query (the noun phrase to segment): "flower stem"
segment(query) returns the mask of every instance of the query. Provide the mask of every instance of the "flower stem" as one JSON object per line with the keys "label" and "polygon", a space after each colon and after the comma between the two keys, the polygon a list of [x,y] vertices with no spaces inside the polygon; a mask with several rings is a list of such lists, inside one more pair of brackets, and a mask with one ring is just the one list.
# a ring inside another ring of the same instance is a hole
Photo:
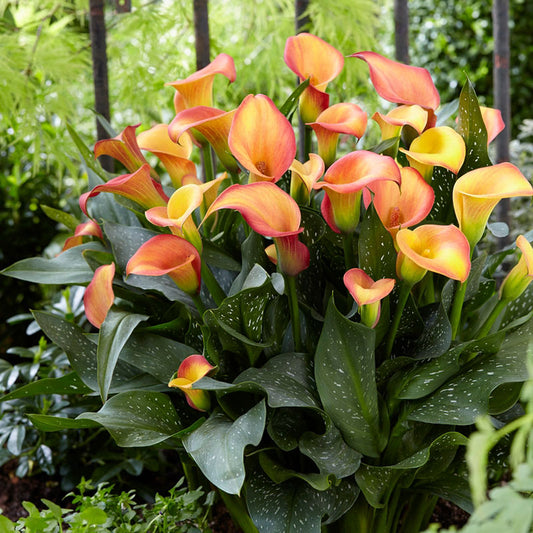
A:
{"label": "flower stem", "polygon": [[387,340],[386,352],[387,358],[390,357],[400,322],[403,311],[408,299],[411,289],[412,285],[404,281],[400,284],[400,291],[397,303],[393,320],[389,332],[389,336]]}
{"label": "flower stem", "polygon": [[455,294],[452,306],[450,317],[450,321],[452,329],[452,341],[456,338],[458,332],[465,295],[467,286],[467,282],[466,281],[460,284]]}
{"label": "flower stem", "polygon": [[215,178],[214,168],[213,161],[213,156],[210,144],[205,144],[202,148],[202,155],[203,159],[205,180],[206,182],[211,181]]}
{"label": "flower stem", "polygon": [[490,331],[494,323],[500,314],[506,306],[508,302],[507,300],[499,300],[481,327],[476,335],[476,338],[481,338],[487,335]]}
{"label": "flower stem", "polygon": [[296,352],[302,351],[302,345],[300,325],[296,283],[296,277],[285,275],[286,291],[288,298],[289,308],[292,326],[292,329],[294,341],[294,348]]}
{"label": "flower stem", "polygon": [[205,307],[201,299],[199,294],[191,296],[194,304],[199,313],[201,317],[205,311]]}
{"label": "flower stem", "polygon": [[353,233],[343,233],[342,236],[344,254],[345,262],[345,266],[346,270],[348,270],[355,267],[355,258],[353,248]]}
{"label": "flower stem", "polygon": [[201,267],[201,275],[204,282],[209,292],[213,298],[218,307],[223,301],[226,297],[226,295],[213,274],[208,265],[204,262],[202,262]]}

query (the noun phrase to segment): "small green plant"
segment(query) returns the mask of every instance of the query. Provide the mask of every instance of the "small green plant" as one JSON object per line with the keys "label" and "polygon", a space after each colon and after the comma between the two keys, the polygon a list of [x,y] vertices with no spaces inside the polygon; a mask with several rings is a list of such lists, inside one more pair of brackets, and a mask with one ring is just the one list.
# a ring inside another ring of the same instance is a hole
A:
{"label": "small green plant", "polygon": [[152,505],[144,504],[137,504],[135,490],[124,491],[119,494],[113,493],[114,486],[103,482],[96,487],[96,492],[90,494],[95,488],[91,481],[82,480],[77,488],[77,493],[69,493],[74,509],[65,509],[46,499],[41,499],[46,508],[40,511],[33,503],[27,502],[22,503],[29,516],[20,519],[15,523],[4,516],[0,516],[0,533],[19,531],[30,533],[58,532],[63,531],[78,533],[98,532],[131,533],[212,533],[208,523],[208,517],[214,501],[215,492],[206,493],[200,488],[190,492],[182,486],[184,481],[182,477],[166,496],[156,494],[155,501]]}

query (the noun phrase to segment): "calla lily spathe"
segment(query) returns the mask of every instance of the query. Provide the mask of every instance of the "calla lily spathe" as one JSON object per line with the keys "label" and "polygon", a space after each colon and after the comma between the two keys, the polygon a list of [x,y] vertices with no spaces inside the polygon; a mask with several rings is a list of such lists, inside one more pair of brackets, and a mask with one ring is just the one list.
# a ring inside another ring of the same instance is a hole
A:
{"label": "calla lily spathe", "polygon": [[186,108],[191,108],[197,106],[212,106],[212,91],[215,74],[220,74],[226,77],[230,82],[234,82],[236,78],[236,73],[233,59],[228,54],[219,54],[210,64],[194,73],[185,79],[167,83],[166,85],[174,87],[180,94],[182,98],[182,105]]}
{"label": "calla lily spathe", "polygon": [[520,259],[503,281],[499,291],[500,300],[511,301],[519,297],[526,289],[533,280],[533,248],[529,241],[522,235],[519,235],[516,241],[516,244],[521,253]]}
{"label": "calla lily spathe", "polygon": [[308,33],[303,32],[287,39],[284,54],[285,63],[299,78],[301,82],[309,78],[309,86],[305,89],[300,98],[300,113],[303,121],[307,123],[314,122],[322,111],[329,107],[329,96],[325,91],[329,82],[333,80],[341,72],[344,65],[344,56],[331,45],[318,37]]}
{"label": "calla lily spathe", "polygon": [[145,242],[129,260],[126,267],[126,275],[135,274],[149,276],[156,276],[169,275],[179,288],[188,294],[195,295],[200,291],[201,281],[201,261],[199,253],[195,247],[186,240],[175,235],[163,234],[154,237]]}
{"label": "calla lily spathe", "polygon": [[324,162],[320,156],[313,153],[309,153],[309,160],[303,163],[295,159],[290,167],[291,173],[291,180],[290,191],[291,197],[295,199],[298,203],[306,205],[309,200],[310,194],[313,189],[315,184],[323,175],[325,170],[325,166]]}
{"label": "calla lily spathe", "polygon": [[238,211],[253,230],[266,237],[272,237],[276,246],[276,252],[277,263],[281,271],[286,275],[294,276],[309,266],[310,256],[308,248],[298,240],[298,234],[304,230],[300,226],[301,214],[297,203],[287,193],[271,182],[258,182],[245,185],[232,185],[221,193],[209,208],[205,218],[221,209],[234,209]]}
{"label": "calla lily spathe", "polygon": [[103,265],[97,268],[95,272],[92,280],[87,287],[84,294],[84,303],[85,313],[90,323],[95,327],[99,329],[104,321],[114,301],[114,293],[112,284],[115,273],[115,264],[113,263],[107,265]]}
{"label": "calla lily spathe", "polygon": [[395,279],[386,278],[375,281],[361,269],[354,268],[347,271],[343,278],[344,284],[358,305],[362,322],[369,327],[374,328],[379,321],[381,309],[381,300],[387,296],[393,290],[395,283]]}
{"label": "calla lily spathe", "polygon": [[259,181],[277,182],[292,164],[296,154],[296,142],[294,132],[290,123],[267,96],[259,94],[260,95],[248,95],[242,102],[235,113],[229,134],[229,146],[232,153],[235,157],[250,173],[250,182]]}
{"label": "calla lily spathe", "polygon": [[169,382],[168,386],[178,388],[185,394],[188,404],[193,408],[200,411],[207,411],[210,407],[210,397],[208,392],[200,389],[194,389],[192,388],[195,383],[205,376],[215,368],[209,363],[205,357],[197,354],[186,357],[180,365],[177,372],[176,377]]}
{"label": "calla lily spathe", "polygon": [[73,236],[67,238],[62,249],[62,251],[72,248],[79,245],[83,243],[83,236],[93,236],[103,240],[103,234],[101,229],[97,222],[93,220],[89,220],[89,221],[79,224],[76,228]]}
{"label": "calla lily spathe", "polygon": [[364,135],[367,124],[367,115],[358,105],[350,103],[340,103],[332,106],[323,111],[317,118],[315,122],[307,124],[312,127],[317,138],[318,150],[318,154],[324,161],[327,168],[335,161],[338,138],[340,134],[351,135],[355,136],[358,140]]}
{"label": "calla lily spathe", "polygon": [[396,236],[396,242],[399,249],[396,266],[398,277],[412,285],[420,281],[428,270],[458,281],[465,282],[468,277],[471,265],[470,260],[470,248],[467,240],[463,233],[455,226],[451,225],[445,226],[428,224],[420,226],[413,230],[407,229],[401,229]]}
{"label": "calla lily spathe", "polygon": [[480,241],[491,213],[501,199],[519,196],[533,196],[533,188],[517,167],[510,163],[505,162],[491,166],[475,169],[461,176],[456,182],[453,189],[453,205],[460,229],[466,236],[472,248]]}
{"label": "calla lily spathe", "polygon": [[419,135],[423,132],[427,124],[428,118],[428,111],[418,105],[401,105],[391,110],[385,115],[376,111],[372,118],[379,126],[381,130],[381,136],[382,140],[396,137],[400,135],[403,126],[411,126]]}

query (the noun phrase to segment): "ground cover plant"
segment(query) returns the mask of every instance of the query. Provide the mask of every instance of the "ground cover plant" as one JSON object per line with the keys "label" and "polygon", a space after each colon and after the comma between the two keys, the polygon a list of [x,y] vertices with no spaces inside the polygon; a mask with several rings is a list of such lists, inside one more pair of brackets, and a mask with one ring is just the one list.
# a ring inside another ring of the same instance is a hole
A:
{"label": "ground cover plant", "polygon": [[[96,143],[93,154],[70,126],[90,178],[90,190],[79,198],[84,222],[48,208],[49,215],[71,227],[74,234],[57,257],[25,259],[2,271],[5,275],[31,282],[85,286],[84,306],[90,329],[50,312],[35,311],[33,316],[45,334],[66,353],[73,371],[62,377],[32,382],[17,394],[82,392],[101,399],[101,408],[69,418],[36,413],[29,418],[41,431],[105,427],[121,447],[160,446],[178,450],[190,490],[211,482],[244,532],[301,531],[419,532],[426,527],[439,495],[472,511],[464,452],[472,426],[480,415],[508,416],[528,375],[525,356],[532,342],[533,320],[531,235],[520,235],[513,246],[494,256],[484,252],[484,236],[490,216],[499,199],[533,195],[533,187],[514,164],[490,162],[487,146],[503,127],[498,111],[480,107],[472,85],[466,81],[458,103],[443,105],[427,70],[399,64],[371,51],[353,53],[345,61],[365,61],[377,94],[398,107],[371,116],[383,139],[375,146],[365,146],[366,132],[371,128],[367,113],[355,103],[331,103],[326,89],[344,67],[345,56],[318,37],[305,33],[288,39],[283,60],[302,83],[287,101],[276,104],[266,95],[247,95],[234,111],[213,108],[212,78],[224,75],[231,83],[237,75],[232,58],[222,53],[203,70],[172,83],[176,116],[170,124],[158,124],[137,134],[137,126],[128,126],[114,138]],[[109,175],[94,158],[109,154],[125,167],[125,174]],[[294,125],[297,109],[306,126],[298,160]],[[498,285],[498,267],[506,257],[514,266]],[[199,151],[203,162],[201,170],[191,161]]]}

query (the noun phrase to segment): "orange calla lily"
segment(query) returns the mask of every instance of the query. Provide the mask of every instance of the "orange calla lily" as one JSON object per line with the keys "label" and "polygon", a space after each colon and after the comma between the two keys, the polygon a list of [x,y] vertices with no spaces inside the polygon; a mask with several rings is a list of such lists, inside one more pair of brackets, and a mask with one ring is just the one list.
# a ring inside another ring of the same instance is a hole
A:
{"label": "orange calla lily", "polygon": [[387,278],[375,281],[362,270],[357,268],[354,268],[347,271],[343,278],[344,284],[358,305],[362,322],[369,327],[374,328],[379,321],[381,308],[381,300],[387,296],[393,290],[396,280]]}
{"label": "orange calla lily", "polygon": [[184,110],[177,114],[170,124],[168,130],[170,138],[175,142],[187,131],[192,130],[203,142],[207,141],[212,146],[221,162],[228,171],[235,173],[238,171],[238,167],[228,147],[228,138],[230,129],[236,110],[227,112],[214,108],[203,106],[198,106],[193,108]]}
{"label": "orange calla lily", "polygon": [[276,107],[269,97],[261,95],[248,95],[240,105],[235,114],[229,134],[229,147],[236,158],[250,173],[250,182],[259,181],[269,181],[276,182],[288,169],[293,162],[296,154],[296,142],[294,132],[290,123]]}
{"label": "orange calla lily", "polygon": [[309,160],[303,163],[295,159],[290,167],[291,173],[291,180],[290,191],[291,197],[295,199],[298,203],[307,204],[309,199],[310,194],[313,189],[314,185],[324,174],[325,166],[324,162],[318,154],[309,153]]}
{"label": "orange calla lily", "polygon": [[320,113],[329,106],[329,96],[325,93],[328,83],[334,79],[341,71],[344,65],[344,56],[332,46],[318,37],[308,33],[300,33],[287,39],[284,54],[284,60],[288,67],[303,81],[309,78],[309,86],[305,89],[300,98],[300,114],[304,122],[314,122]]}
{"label": "orange calla lily", "polygon": [[529,241],[521,234],[516,241],[517,246],[522,253],[518,262],[509,273],[504,280],[499,291],[499,296],[501,300],[511,301],[519,297],[526,289],[533,280],[533,248]]}
{"label": "orange calla lily", "polygon": [[104,139],[97,142],[94,147],[94,153],[96,158],[105,155],[109,156],[121,162],[128,171],[132,173],[139,169],[143,165],[147,163],[138,145],[135,131],[140,124],[128,126],[116,137],[109,139]]}
{"label": "orange calla lily", "polygon": [[204,356],[200,355],[192,355],[185,358],[179,367],[176,377],[169,382],[168,386],[178,388],[184,392],[188,403],[193,408],[200,411],[207,411],[210,407],[210,398],[208,392],[200,389],[194,389],[192,388],[195,383],[212,371],[215,367],[210,364]]}
{"label": "orange calla lily", "polygon": [[383,140],[399,136],[401,132],[402,127],[406,125],[410,126],[415,129],[418,134],[422,133],[427,125],[428,117],[428,111],[418,105],[402,105],[393,109],[385,115],[377,112],[371,117],[379,126],[381,130],[381,136]]}
{"label": "orange calla lily", "polygon": [[324,218],[334,232],[348,234],[353,232],[359,223],[361,195],[363,189],[380,180],[390,180],[400,183],[400,170],[397,164],[391,157],[381,155],[367,151],[362,150],[344,155],[329,168],[324,177],[324,181],[315,183],[315,189],[323,188],[326,192],[321,208]]}
{"label": "orange calla lily", "polygon": [[349,56],[364,60],[369,66],[371,80],[378,94],[383,98],[394,103],[411,105],[415,104],[431,110],[436,110],[440,102],[440,97],[429,72],[423,68],[406,65],[392,60],[370,51],[362,51]]}
{"label": "orange calla lily", "polygon": [[400,147],[400,151],[406,154],[409,164],[420,172],[426,181],[430,182],[434,166],[440,166],[446,168],[456,174],[458,173],[464,161],[466,154],[466,147],[463,138],[452,128],[445,126],[428,129],[418,137],[414,139],[408,151]]}
{"label": "orange calla lily", "polygon": [[179,92],[183,99],[183,105],[187,108],[191,108],[197,106],[212,106],[212,88],[215,74],[221,74],[227,78],[232,82],[236,80],[236,73],[233,59],[228,54],[219,54],[210,64],[194,73],[185,79],[167,83],[166,85],[172,86]]}
{"label": "orange calla lily", "polygon": [[206,213],[206,218],[220,209],[234,209],[238,211],[253,230],[266,237],[272,237],[276,246],[278,266],[283,273],[292,276],[296,275],[309,266],[310,255],[306,246],[299,241],[297,235],[304,230],[300,227],[301,215],[298,205],[288,194],[271,182],[258,182],[245,185],[232,185],[218,196]]}
{"label": "orange calla lily", "polygon": [[168,125],[164,124],[158,124],[150,129],[142,132],[137,137],[137,141],[140,148],[151,152],[159,159],[167,171],[169,175],[173,185],[177,188],[181,186],[184,176],[192,175],[196,177],[196,167],[193,162],[188,159],[192,151],[192,142],[189,135],[182,135],[177,143],[171,140],[168,133]]}
{"label": "orange calla lily", "polygon": [[113,303],[114,299],[114,294],[112,284],[115,273],[115,263],[98,267],[95,272],[92,280],[87,287],[84,294],[84,304],[86,317],[92,325],[99,329],[106,318],[107,314]]}
{"label": "orange calla lily", "polygon": [[145,242],[129,260],[126,267],[126,275],[133,274],[151,276],[159,276],[168,274],[180,289],[189,294],[194,295],[198,294],[201,284],[201,261],[200,256],[196,248],[186,240],[175,235],[163,234],[154,237]]}
{"label": "orange calla lily", "polygon": [[317,118],[315,122],[307,124],[312,127],[316,134],[318,146],[318,153],[324,161],[327,168],[335,161],[337,144],[339,134],[354,135],[358,140],[364,135],[367,124],[367,115],[358,105],[350,103],[340,103],[332,106],[323,111]]}
{"label": "orange calla lily", "polygon": [[475,169],[463,175],[456,181],[453,191],[453,203],[456,216],[462,231],[467,237],[472,248],[478,243],[483,234],[489,217],[494,208],[501,199],[519,196],[533,196],[533,188],[517,167],[510,163],[506,162],[491,166]]}
{"label": "orange calla lily", "polygon": [[94,236],[100,239],[103,239],[103,234],[101,229],[99,225],[93,220],[89,220],[89,221],[79,224],[76,228],[73,236],[66,239],[62,251],[72,248],[79,245],[83,243],[83,236]]}
{"label": "orange calla lily", "polygon": [[116,177],[103,184],[95,186],[92,190],[81,195],[79,202],[82,212],[88,216],[87,207],[87,200],[103,192],[110,192],[127,198],[139,204],[145,209],[160,205],[166,205],[168,198],[164,192],[160,184],[150,177],[150,166],[146,164],[132,174],[128,174]]}
{"label": "orange calla lily", "polygon": [[483,121],[487,130],[487,134],[488,138],[487,142],[489,143],[496,138],[499,133],[505,128],[505,124],[502,117],[500,109],[489,108],[489,107],[480,106],[480,109]]}
{"label": "orange calla lily", "polygon": [[444,226],[427,224],[413,230],[407,229],[401,229],[396,236],[396,242],[399,249],[396,267],[398,276],[412,285],[422,279],[428,270],[462,282],[467,280],[470,270],[470,249],[467,239],[457,227],[452,225]]}
{"label": "orange calla lily", "polygon": [[426,182],[418,171],[410,167],[400,168],[401,176],[401,186],[392,181],[376,181],[362,194],[366,208],[372,202],[381,221],[394,238],[400,229],[413,226],[424,220],[431,210],[435,197],[434,189]]}

